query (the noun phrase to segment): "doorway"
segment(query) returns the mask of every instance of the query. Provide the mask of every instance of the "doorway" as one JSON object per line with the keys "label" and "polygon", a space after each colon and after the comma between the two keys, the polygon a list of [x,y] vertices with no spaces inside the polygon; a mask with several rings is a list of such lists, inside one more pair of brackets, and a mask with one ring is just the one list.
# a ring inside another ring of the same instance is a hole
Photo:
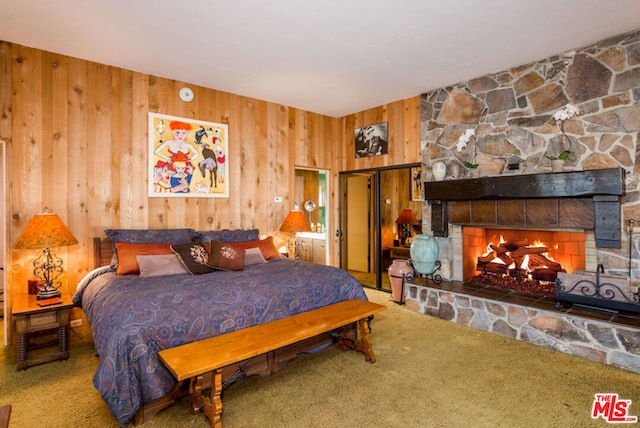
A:
{"label": "doorway", "polygon": [[295,167],[294,200],[307,218],[311,227],[312,232],[301,232],[296,234],[296,251],[300,256],[301,260],[313,262],[319,264],[329,264],[329,245],[327,245],[327,232],[330,226],[328,200],[327,196],[329,191],[329,171],[325,170],[301,167]]}
{"label": "doorway", "polygon": [[[419,220],[422,216],[422,198],[414,196],[412,184],[416,170],[421,164],[406,164],[406,165],[345,172],[340,173],[341,201],[340,210],[341,214],[339,231],[340,241],[340,267],[355,276],[363,286],[387,291],[391,290],[387,270],[393,258],[408,258],[409,248],[400,248],[398,225],[396,221],[402,211],[408,209],[412,210]],[[410,226],[410,230],[413,235],[421,232],[420,224]]]}
{"label": "doorway", "polygon": [[352,174],[345,177],[345,194],[350,195],[345,200],[345,219],[346,225],[345,229],[350,232],[345,235],[344,244],[346,254],[344,262],[347,271],[353,272],[360,276],[366,277],[375,272],[374,253],[375,228],[373,228],[375,210],[373,185],[375,177],[373,173],[365,173],[361,174]]}

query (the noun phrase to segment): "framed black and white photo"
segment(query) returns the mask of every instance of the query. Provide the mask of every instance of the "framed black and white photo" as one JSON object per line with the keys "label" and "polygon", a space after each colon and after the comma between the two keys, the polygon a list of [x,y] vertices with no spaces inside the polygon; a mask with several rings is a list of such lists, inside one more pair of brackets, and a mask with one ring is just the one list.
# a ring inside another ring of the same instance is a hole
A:
{"label": "framed black and white photo", "polygon": [[384,122],[378,124],[366,126],[364,127],[355,129],[355,157],[358,158],[382,155],[388,154],[388,122]]}

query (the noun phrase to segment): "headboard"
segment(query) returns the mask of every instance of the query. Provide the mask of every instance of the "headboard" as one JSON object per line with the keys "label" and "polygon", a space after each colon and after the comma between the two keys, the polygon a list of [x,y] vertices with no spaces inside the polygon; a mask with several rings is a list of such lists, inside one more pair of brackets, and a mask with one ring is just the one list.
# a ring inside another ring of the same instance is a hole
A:
{"label": "headboard", "polygon": [[205,243],[209,242],[213,239],[223,242],[241,242],[259,240],[259,229],[238,229],[232,230],[226,229],[215,231],[195,231],[191,229],[183,228],[177,229],[105,229],[107,237],[93,237],[94,268],[110,265],[114,254],[114,250],[111,241],[118,242],[145,243],[151,242],[154,243],[172,243],[170,242],[182,243],[191,242],[194,237]]}
{"label": "headboard", "polygon": [[110,265],[111,261],[112,261],[113,251],[112,245],[110,239],[105,237],[93,237],[94,268]]}

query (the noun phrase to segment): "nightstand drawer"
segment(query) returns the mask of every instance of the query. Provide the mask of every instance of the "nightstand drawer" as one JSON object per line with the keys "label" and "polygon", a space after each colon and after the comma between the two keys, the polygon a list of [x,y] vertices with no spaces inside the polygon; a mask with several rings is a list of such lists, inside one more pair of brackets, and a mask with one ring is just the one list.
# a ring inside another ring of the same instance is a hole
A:
{"label": "nightstand drawer", "polygon": [[33,328],[40,330],[48,327],[51,328],[55,328],[59,326],[58,312],[46,312],[48,313],[34,314],[30,315],[27,319],[27,331]]}

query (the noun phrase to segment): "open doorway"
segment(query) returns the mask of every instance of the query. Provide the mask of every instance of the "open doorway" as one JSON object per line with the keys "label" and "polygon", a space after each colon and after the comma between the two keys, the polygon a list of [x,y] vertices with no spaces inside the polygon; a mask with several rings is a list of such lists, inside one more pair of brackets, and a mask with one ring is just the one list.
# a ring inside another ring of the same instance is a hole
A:
{"label": "open doorway", "polygon": [[296,234],[296,252],[301,260],[321,264],[329,264],[329,248],[327,235],[330,225],[328,201],[329,183],[328,177],[329,171],[302,167],[295,167],[294,200],[307,218],[311,226],[312,232],[301,232]]}
{"label": "open doorway", "polygon": [[344,213],[345,229],[349,231],[344,238],[344,248],[345,252],[344,263],[344,268],[359,278],[363,282],[375,284],[375,255],[374,251],[375,245],[375,228],[371,227],[374,222],[375,206],[374,202],[375,198],[374,186],[375,175],[371,173],[346,175],[344,183],[345,195],[350,195],[345,200]]}
{"label": "open doorway", "polygon": [[416,168],[420,169],[420,164],[409,164],[399,166],[378,168],[340,173],[341,198],[340,237],[340,266],[356,277],[364,286],[389,291],[391,290],[387,270],[393,258],[409,258],[408,241],[401,240],[398,219],[403,210],[411,210],[419,221],[409,226],[409,233],[414,235],[420,232],[420,227],[423,199],[413,194]]}

